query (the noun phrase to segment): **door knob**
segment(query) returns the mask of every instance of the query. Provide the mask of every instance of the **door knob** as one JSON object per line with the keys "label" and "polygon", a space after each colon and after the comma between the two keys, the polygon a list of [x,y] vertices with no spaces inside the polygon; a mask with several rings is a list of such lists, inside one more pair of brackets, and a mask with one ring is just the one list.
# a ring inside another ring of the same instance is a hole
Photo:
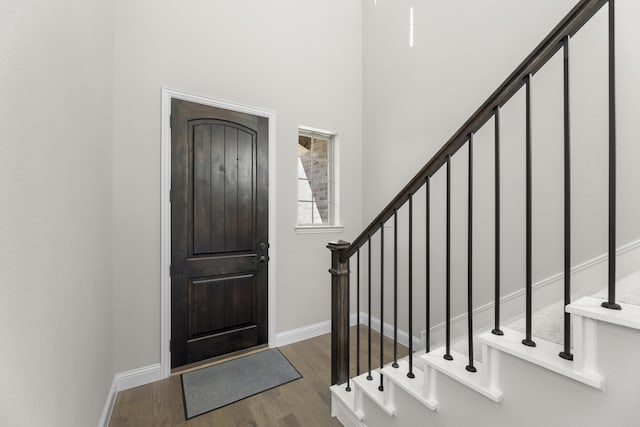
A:
{"label": "door knob", "polygon": [[263,263],[268,261],[268,258],[265,256],[260,256],[258,260],[259,263]]}

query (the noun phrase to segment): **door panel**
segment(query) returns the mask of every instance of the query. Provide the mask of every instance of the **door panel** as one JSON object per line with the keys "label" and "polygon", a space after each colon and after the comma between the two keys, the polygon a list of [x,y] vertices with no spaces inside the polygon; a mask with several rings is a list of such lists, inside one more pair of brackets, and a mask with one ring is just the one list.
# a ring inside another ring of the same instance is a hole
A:
{"label": "door panel", "polygon": [[189,305],[190,325],[189,338],[192,339],[204,334],[209,334],[213,331],[225,328],[225,306],[224,302],[225,286],[219,279],[210,278],[201,280],[189,280],[190,292]]}
{"label": "door panel", "polygon": [[190,296],[189,301],[190,325],[189,338],[193,339],[203,335],[215,333],[231,328],[251,325],[254,319],[255,277],[252,273],[245,275],[218,278],[209,278],[190,281]]}
{"label": "door panel", "polygon": [[239,251],[252,251],[254,244],[255,176],[255,155],[256,133],[221,124],[217,121],[199,121],[193,123],[193,251],[194,255]]}
{"label": "door panel", "polygon": [[267,119],[178,100],[172,100],[172,362],[174,367],[249,347],[267,343],[267,290],[268,264],[259,260],[268,260],[268,146]]}
{"label": "door panel", "polygon": [[202,340],[192,340],[189,345],[189,352],[184,364],[197,362],[211,357],[211,348],[215,348],[218,354],[224,354],[236,351],[239,349],[248,348],[255,346],[258,339],[258,328],[254,325],[247,327],[214,335]]}
{"label": "door panel", "polygon": [[[253,224],[254,201],[253,192],[253,169],[254,165],[253,158],[254,149],[253,142],[253,136],[246,132],[238,131],[237,156],[238,156],[237,167],[237,188],[246,190],[238,192],[236,201],[237,211],[236,219],[239,224]],[[239,227],[235,235],[236,239],[236,250],[247,250],[253,246],[253,229],[250,227]]]}

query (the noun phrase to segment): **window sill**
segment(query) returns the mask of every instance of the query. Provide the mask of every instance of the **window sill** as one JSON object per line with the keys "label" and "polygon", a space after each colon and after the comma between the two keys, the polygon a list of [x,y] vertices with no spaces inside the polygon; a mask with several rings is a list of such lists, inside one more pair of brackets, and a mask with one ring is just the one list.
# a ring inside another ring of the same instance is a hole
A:
{"label": "window sill", "polygon": [[344,227],[345,226],[339,225],[300,225],[295,227],[296,233],[301,234],[314,234],[335,233],[339,233],[343,231]]}

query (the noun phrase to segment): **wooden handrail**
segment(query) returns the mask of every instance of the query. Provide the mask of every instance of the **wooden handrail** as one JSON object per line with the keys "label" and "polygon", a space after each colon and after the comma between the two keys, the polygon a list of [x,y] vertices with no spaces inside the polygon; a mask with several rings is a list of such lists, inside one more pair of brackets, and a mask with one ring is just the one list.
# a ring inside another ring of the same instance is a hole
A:
{"label": "wooden handrail", "polygon": [[394,212],[402,207],[409,197],[420,189],[427,178],[433,176],[446,161],[448,157],[456,153],[468,139],[470,134],[477,132],[494,114],[496,108],[502,107],[525,83],[526,77],[534,74],[563,47],[563,40],[572,36],[601,9],[608,0],[581,0],[507,78],[431,159],[348,247],[341,252],[342,257],[349,258],[388,220],[393,216]]}

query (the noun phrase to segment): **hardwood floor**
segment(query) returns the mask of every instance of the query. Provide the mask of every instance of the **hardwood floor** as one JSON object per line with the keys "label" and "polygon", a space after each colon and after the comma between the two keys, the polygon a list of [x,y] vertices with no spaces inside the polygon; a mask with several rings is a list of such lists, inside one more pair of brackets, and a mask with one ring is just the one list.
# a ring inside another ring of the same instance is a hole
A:
{"label": "hardwood floor", "polygon": [[[303,378],[240,401],[217,410],[185,421],[180,375],[176,373],[167,379],[120,392],[117,397],[109,425],[113,427],[180,426],[211,426],[238,427],[253,426],[257,427],[342,426],[339,422],[330,416],[330,334],[320,336],[279,348],[301,374]],[[379,365],[380,336],[372,331],[371,359],[373,368]],[[393,355],[392,342],[385,337],[384,350],[384,363],[391,362]],[[352,327],[351,372],[355,376],[355,327]],[[368,350],[368,336],[366,327],[361,326],[361,350]],[[361,371],[366,370],[368,364],[366,351],[360,354]],[[407,354],[407,349],[399,345],[398,358]]]}

